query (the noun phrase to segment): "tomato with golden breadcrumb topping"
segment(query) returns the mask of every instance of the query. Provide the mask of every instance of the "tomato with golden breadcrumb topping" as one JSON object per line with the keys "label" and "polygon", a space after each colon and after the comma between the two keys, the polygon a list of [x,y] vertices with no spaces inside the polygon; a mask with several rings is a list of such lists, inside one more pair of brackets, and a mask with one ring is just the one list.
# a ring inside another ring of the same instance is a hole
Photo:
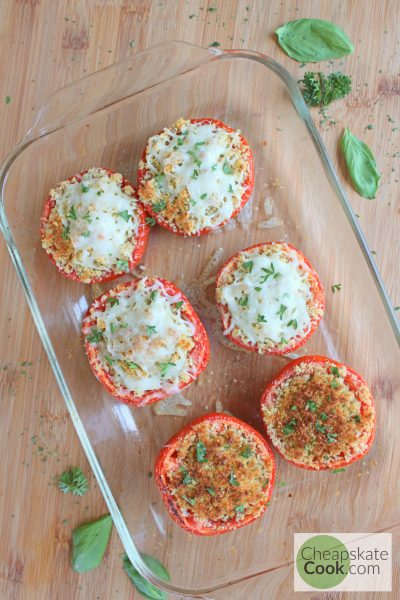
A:
{"label": "tomato with golden breadcrumb topping", "polygon": [[141,157],[138,173],[138,193],[147,211],[158,224],[173,232],[186,236],[198,236],[222,226],[240,211],[249,199],[253,188],[253,159],[249,145],[239,130],[235,130],[222,122],[211,118],[189,119],[181,119],[149,139]]}
{"label": "tomato with golden breadcrumb topping", "polygon": [[200,417],[185,427],[165,444],[158,456],[155,467],[155,479],[168,512],[176,523],[188,531],[197,535],[210,536],[233,531],[250,523],[263,514],[269,502],[274,484],[275,466],[273,455],[265,439],[248,424],[230,415],[219,413],[212,413]]}
{"label": "tomato with golden breadcrumb topping", "polygon": [[41,220],[41,239],[42,245],[51,261],[55,264],[59,272],[68,278],[84,283],[99,283],[116,278],[133,269],[140,261],[145,250],[149,228],[146,222],[146,214],[132,185],[120,174],[101,168],[94,167],[69,179],[60,183],[51,190],[46,202]]}
{"label": "tomato with golden breadcrumb topping", "polygon": [[176,393],[190,385],[204,370],[209,358],[209,344],[207,334],[199,318],[187,299],[175,284],[160,278],[146,277],[120,284],[95,300],[90,307],[83,321],[82,330],[85,339],[86,351],[94,375],[113,396],[125,403],[140,406],[156,402]]}
{"label": "tomato with golden breadcrumb topping", "polygon": [[367,384],[359,374],[349,367],[332,359],[321,356],[307,356],[295,360],[288,364],[266,388],[261,400],[261,414],[270,440],[280,454],[288,461],[299,467],[314,470],[336,469],[341,468],[363,457],[369,450],[373,442],[375,430],[375,410],[372,396]]}

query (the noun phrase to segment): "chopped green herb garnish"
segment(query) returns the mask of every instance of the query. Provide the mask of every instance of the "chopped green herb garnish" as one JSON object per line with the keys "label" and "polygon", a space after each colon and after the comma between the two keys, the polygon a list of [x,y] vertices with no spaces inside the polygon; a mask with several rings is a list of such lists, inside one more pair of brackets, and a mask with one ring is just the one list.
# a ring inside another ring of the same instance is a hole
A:
{"label": "chopped green herb garnish", "polygon": [[330,368],[332,369],[330,370],[331,374],[332,374],[336,377],[339,377],[339,372],[338,367],[335,366]]}
{"label": "chopped green herb garnish", "polygon": [[150,294],[149,298],[151,302],[156,298],[157,294],[157,290],[152,290]]}
{"label": "chopped green herb garnish", "polygon": [[336,433],[327,433],[327,439],[328,443],[332,443],[336,441],[337,435]]}
{"label": "chopped green herb garnish", "polygon": [[129,222],[130,218],[130,216],[128,210],[124,210],[117,213],[117,214],[127,222]]}
{"label": "chopped green herb garnish", "polygon": [[147,325],[146,326],[146,335],[149,336],[150,336],[156,333],[157,332],[156,327],[157,326]]}
{"label": "chopped green herb garnish", "polygon": [[240,485],[236,478],[235,474],[233,470],[232,469],[229,476],[229,480],[228,480],[230,485],[236,486],[236,487]]}
{"label": "chopped green herb garnish", "polygon": [[260,287],[255,287],[255,289],[258,293],[259,292],[263,289]]}
{"label": "chopped green herb garnish", "polygon": [[341,284],[339,283],[340,284],[335,284],[331,286],[331,289],[334,294],[337,290],[337,292],[341,290]]}
{"label": "chopped green herb garnish", "polygon": [[280,318],[281,321],[283,317],[283,315],[287,309],[287,306],[280,304],[280,307],[277,313],[276,313]]}
{"label": "chopped green herb garnish", "polygon": [[234,191],[231,183],[228,188],[228,192],[232,194],[234,193]]}
{"label": "chopped green herb garnish", "polygon": [[83,185],[81,185],[81,192],[83,193],[87,193],[89,190],[90,189],[89,186]]}
{"label": "chopped green herb garnish", "polygon": [[297,410],[297,406],[296,405],[292,405],[291,408],[292,412],[293,411]]}
{"label": "chopped green herb garnish", "polygon": [[324,422],[328,420],[328,416],[325,412],[321,412],[323,413],[320,413],[319,417],[323,422],[324,420]]}
{"label": "chopped green herb garnish", "polygon": [[207,193],[203,193],[200,197],[201,200],[203,200],[207,198]]}
{"label": "chopped green herb garnish", "polygon": [[5,104],[10,104],[11,102],[11,98],[8,94],[5,98]]}
{"label": "chopped green herb garnish", "polygon": [[183,301],[180,301],[176,303],[175,302],[174,307],[177,311],[178,310],[183,306]]}
{"label": "chopped green herb garnish", "polygon": [[295,319],[291,319],[287,324],[288,327],[292,326],[295,329],[297,329],[298,325],[297,320]]}
{"label": "chopped green herb garnish", "polygon": [[250,458],[252,455],[253,457],[253,452],[250,447],[251,446],[246,446],[240,453],[240,455],[244,458]]}
{"label": "chopped green herb garnish", "polygon": [[203,442],[200,441],[196,443],[196,458],[198,462],[203,463],[208,462],[208,461],[207,457],[206,459],[207,451],[206,447]]}
{"label": "chopped green herb garnish", "polygon": [[222,171],[223,169],[224,174],[229,175],[233,174],[233,171],[231,167],[227,161],[225,160],[223,164]]}
{"label": "chopped green herb garnish", "polygon": [[253,267],[254,265],[254,261],[250,260],[249,261],[245,261],[242,265],[243,270],[247,272],[252,272]]}
{"label": "chopped green herb garnish", "polygon": [[62,235],[61,233],[63,239],[66,240],[70,239],[70,226],[68,223],[68,225],[63,227],[62,231]]}
{"label": "chopped green herb garnish", "polygon": [[337,473],[346,471],[346,468],[340,468],[332,470],[332,473]]}
{"label": "chopped green herb garnish", "polygon": [[194,506],[196,504],[196,500],[193,498],[188,498],[187,496],[183,495],[180,497],[185,500],[187,502],[192,506]]}
{"label": "chopped green herb garnish", "polygon": [[135,369],[140,369],[140,366],[137,364],[133,362],[126,362],[127,366],[131,369],[137,370]]}
{"label": "chopped green herb garnish", "polygon": [[317,421],[315,425],[315,428],[321,433],[325,433],[326,431],[326,429],[324,425],[318,421]]}
{"label": "chopped green herb garnish", "polygon": [[183,475],[182,483],[185,485],[189,485],[194,483],[195,481],[191,476],[187,470],[186,468],[180,467],[180,469]]}
{"label": "chopped green herb garnish", "polygon": [[220,45],[220,43],[216,41],[212,42],[210,45],[209,43],[209,47],[219,47]]}
{"label": "chopped green herb garnish", "polygon": [[156,224],[156,220],[152,217],[146,217],[145,220],[146,224],[152,227]]}
{"label": "chopped green herb garnish", "polygon": [[197,179],[199,175],[199,171],[198,169],[194,169],[191,177],[193,179]]}
{"label": "chopped green herb garnish", "polygon": [[311,401],[307,401],[306,406],[306,408],[310,410],[311,412],[315,412],[317,408],[317,404],[315,402]]}
{"label": "chopped green herb garnish", "polygon": [[96,327],[91,328],[91,333],[86,336],[86,340],[90,343],[97,343],[103,339],[103,334],[101,330]]}
{"label": "chopped green herb garnish", "polygon": [[215,164],[213,164],[211,169],[212,171],[216,171],[217,170],[217,166],[219,165]]}
{"label": "chopped green herb garnish", "polygon": [[198,151],[201,146],[205,145],[206,142],[204,141],[199,141],[201,142],[196,142],[194,145],[195,149]]}
{"label": "chopped green herb garnish", "polygon": [[351,77],[339,72],[332,73],[326,76],[321,72],[306,72],[303,79],[298,82],[303,85],[301,90],[306,103],[311,106],[328,106],[332,101],[345,97],[351,90]]}
{"label": "chopped green herb garnish", "polygon": [[103,192],[103,190],[99,190],[98,192],[97,190],[97,196],[100,196]]}
{"label": "chopped green herb garnish", "polygon": [[90,224],[92,222],[92,218],[89,211],[83,216],[84,221],[85,220]]}
{"label": "chopped green herb garnish", "polygon": [[338,389],[340,385],[339,381],[335,379],[331,382],[330,387],[334,389]]}
{"label": "chopped green herb garnish", "polygon": [[113,335],[117,329],[117,325],[113,322],[111,322],[110,325],[110,330]]}
{"label": "chopped green herb garnish", "polygon": [[360,415],[356,415],[352,416],[352,420],[353,418],[355,422],[360,423],[361,421]]}
{"label": "chopped green herb garnish", "polygon": [[249,299],[247,294],[245,294],[238,299],[237,298],[237,303],[242,307],[247,307],[248,305],[248,299]]}
{"label": "chopped green herb garnish", "polygon": [[67,218],[71,220],[77,220],[77,216],[75,207],[73,204],[70,208],[68,215],[67,213]]}
{"label": "chopped green herb garnish", "polygon": [[88,481],[81,469],[77,467],[74,467],[64,472],[59,476],[58,483],[58,488],[64,493],[71,493],[74,495],[83,496],[87,492],[89,488]]}
{"label": "chopped green herb garnish", "polygon": [[114,359],[112,359],[112,357],[110,355],[106,354],[105,357],[105,359],[110,366],[114,363]]}
{"label": "chopped green herb garnish", "polygon": [[285,435],[289,435],[293,433],[297,424],[297,419],[293,418],[283,427],[283,432]]}
{"label": "chopped green herb garnish", "polygon": [[176,364],[171,362],[168,362],[164,363],[158,363],[158,365],[161,371],[161,376],[164,377],[167,373],[168,369],[172,366],[176,366]]}
{"label": "chopped green herb garnish", "polygon": [[82,233],[81,235],[84,237],[90,237],[90,232],[89,230],[87,231]]}
{"label": "chopped green herb garnish", "polygon": [[158,213],[165,209],[166,207],[166,203],[164,200],[160,200],[162,201],[152,203],[152,208],[154,211],[154,212]]}
{"label": "chopped green herb garnish", "polygon": [[207,487],[206,489],[208,493],[212,496],[215,496],[216,494],[215,490],[211,487]]}
{"label": "chopped green herb garnish", "polygon": [[116,297],[108,297],[106,300],[106,302],[110,304],[111,306],[118,305],[119,305],[119,299]]}
{"label": "chopped green herb garnish", "polygon": [[274,266],[272,262],[271,261],[271,265],[269,269],[265,268],[262,268],[262,272],[263,270],[265,273],[260,281],[260,283],[265,283],[268,279],[268,278],[272,276],[275,279],[279,277],[280,275],[280,273],[275,272]]}
{"label": "chopped green herb garnish", "polygon": [[260,323],[265,323],[268,321],[265,318],[265,316],[261,314],[258,314],[257,317],[257,322]]}
{"label": "chopped green herb garnish", "polygon": [[122,271],[127,272],[129,271],[129,264],[128,260],[118,259],[116,262],[117,269]]}
{"label": "chopped green herb garnish", "polygon": [[237,514],[243,514],[245,509],[244,505],[239,505],[234,508],[236,509],[234,509]]}

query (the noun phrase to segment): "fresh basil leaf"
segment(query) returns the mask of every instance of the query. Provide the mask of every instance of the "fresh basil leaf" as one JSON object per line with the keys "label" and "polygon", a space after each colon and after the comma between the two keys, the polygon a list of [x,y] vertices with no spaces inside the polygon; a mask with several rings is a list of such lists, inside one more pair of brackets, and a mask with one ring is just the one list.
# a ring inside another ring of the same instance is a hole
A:
{"label": "fresh basil leaf", "polygon": [[377,169],[374,155],[366,144],[356,137],[346,128],[340,143],[351,179],[355,189],[362,196],[369,199],[375,198],[380,175]]}
{"label": "fresh basil leaf", "polygon": [[285,52],[292,58],[302,63],[315,62],[338,58],[350,54],[354,51],[354,46],[341,28],[329,21],[318,19],[300,19],[286,23],[275,31],[280,45]]}
{"label": "fresh basil leaf", "polygon": [[77,573],[82,573],[98,567],[102,560],[111,534],[112,526],[112,519],[110,515],[106,515],[97,520],[84,524],[74,529],[72,539],[72,555],[71,559],[73,568]]}
{"label": "fresh basil leaf", "polygon": [[[150,600],[168,600],[168,594],[165,592],[157,588],[143,577],[132,564],[126,554],[122,555],[123,564],[123,568],[131,580],[138,591],[146,598]],[[149,555],[143,554],[140,556],[147,566],[155,575],[168,582],[171,580],[168,572],[162,564],[156,559]]]}

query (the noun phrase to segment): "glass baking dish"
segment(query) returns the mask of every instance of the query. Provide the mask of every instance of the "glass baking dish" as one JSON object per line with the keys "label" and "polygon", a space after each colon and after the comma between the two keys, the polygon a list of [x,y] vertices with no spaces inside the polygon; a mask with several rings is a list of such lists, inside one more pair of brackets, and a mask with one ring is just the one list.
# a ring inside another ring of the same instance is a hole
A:
{"label": "glass baking dish", "polygon": [[[400,428],[400,412],[394,400],[399,384],[399,330],[391,306],[368,249],[321,140],[293,79],[278,63],[256,52],[210,50],[172,41],[154,47],[78,81],[52,95],[41,110],[34,125],[4,163],[1,173],[1,227],[40,335],[77,432],[129,557],[141,573],[164,589],[182,597],[251,599],[292,595],[293,532],[388,531],[397,524],[395,493],[400,463],[391,449]],[[255,161],[255,187],[251,204],[222,230],[196,239],[183,239],[157,227],[152,230],[142,272],[171,279],[187,293],[205,323],[211,340],[212,357],[204,375],[182,394],[191,406],[183,407],[181,416],[156,415],[154,407],[130,408],[113,400],[93,377],[84,353],[79,324],[91,300],[112,284],[86,286],[62,278],[40,248],[39,221],[47,191],[57,182],[94,165],[118,170],[134,183],[139,156],[149,136],[181,117],[213,117],[241,129],[253,149]],[[375,444],[367,458],[339,473],[310,473],[296,468],[277,457],[277,481],[271,505],[261,519],[234,533],[208,538],[191,536],[176,525],[167,514],[151,475],[157,452],[173,433],[197,416],[222,407],[262,430],[257,407],[264,386],[288,359],[260,356],[230,348],[222,343],[213,300],[213,280],[219,265],[237,250],[268,239],[289,241],[307,256],[319,274],[326,291],[326,312],[321,325],[299,354],[324,354],[349,364],[367,378],[376,399],[378,425]],[[172,574],[169,585],[150,574],[140,557],[141,551],[157,557]],[[332,294],[331,285],[340,283],[340,290]]]}

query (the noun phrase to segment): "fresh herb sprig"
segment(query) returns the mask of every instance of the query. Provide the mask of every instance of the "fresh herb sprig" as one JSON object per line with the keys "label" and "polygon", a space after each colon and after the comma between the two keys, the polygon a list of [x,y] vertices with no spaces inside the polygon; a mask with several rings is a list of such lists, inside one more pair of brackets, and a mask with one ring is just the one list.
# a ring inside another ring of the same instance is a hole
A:
{"label": "fresh herb sprig", "polygon": [[87,478],[79,467],[73,467],[70,469],[65,471],[59,476],[58,483],[58,488],[64,493],[71,493],[74,495],[82,496],[88,491],[89,487]]}

